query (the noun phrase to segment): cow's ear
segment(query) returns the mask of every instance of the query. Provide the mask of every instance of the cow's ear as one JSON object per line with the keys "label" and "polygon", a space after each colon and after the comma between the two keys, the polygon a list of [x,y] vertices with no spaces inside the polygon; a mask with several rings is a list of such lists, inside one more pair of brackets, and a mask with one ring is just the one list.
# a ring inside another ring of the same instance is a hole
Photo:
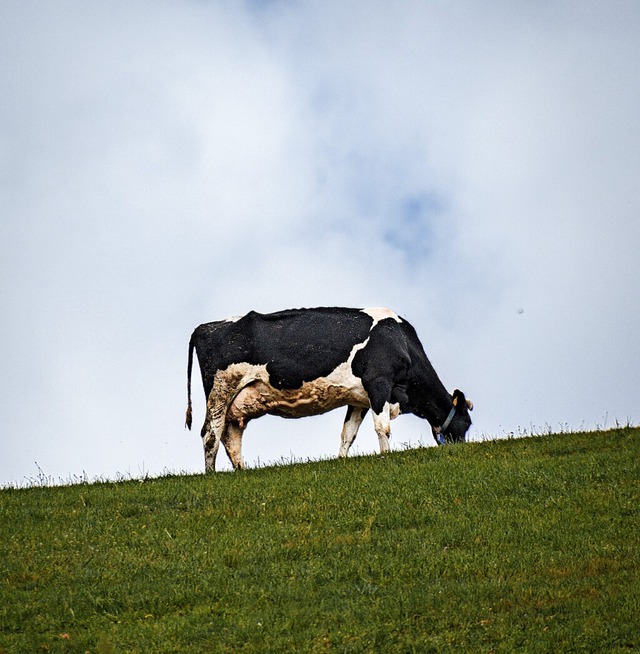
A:
{"label": "cow's ear", "polygon": [[466,400],[464,393],[458,389],[455,389],[453,395],[453,404],[458,411],[462,411],[465,404],[469,411],[473,409],[473,405],[470,401]]}

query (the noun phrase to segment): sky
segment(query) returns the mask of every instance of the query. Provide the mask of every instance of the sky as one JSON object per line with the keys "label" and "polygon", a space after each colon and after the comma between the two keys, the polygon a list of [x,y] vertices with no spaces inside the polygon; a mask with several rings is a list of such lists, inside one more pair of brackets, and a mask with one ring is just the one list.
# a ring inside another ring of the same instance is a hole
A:
{"label": "sky", "polygon": [[[389,306],[415,326],[433,366],[448,389],[461,388],[475,404],[470,440],[561,430],[600,429],[640,421],[640,39],[640,4],[634,0],[481,3],[476,1],[115,0],[111,2],[7,0],[0,9],[0,485],[23,485],[43,476],[55,483],[204,471],[200,431],[205,405],[197,367],[194,371],[194,430],[185,431],[187,343],[195,325],[248,312],[319,306]],[[336,456],[344,410],[292,421],[267,416],[251,423],[244,435],[244,456],[248,466]],[[394,449],[434,444],[428,424],[412,416],[401,416],[391,424]],[[363,454],[378,450],[371,421],[366,418],[352,452]],[[230,468],[222,451],[217,468]]]}

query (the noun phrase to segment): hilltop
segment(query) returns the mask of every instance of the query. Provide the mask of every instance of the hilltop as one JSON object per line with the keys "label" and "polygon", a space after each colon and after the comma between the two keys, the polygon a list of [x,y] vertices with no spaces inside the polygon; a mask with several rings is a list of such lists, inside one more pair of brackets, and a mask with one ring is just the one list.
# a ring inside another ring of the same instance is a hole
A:
{"label": "hilltop", "polygon": [[640,428],[626,428],[604,432],[555,435],[412,450],[402,452],[211,475],[181,476],[47,488],[5,489],[0,491],[0,652],[355,652],[506,652],[633,651],[640,647],[640,485]]}

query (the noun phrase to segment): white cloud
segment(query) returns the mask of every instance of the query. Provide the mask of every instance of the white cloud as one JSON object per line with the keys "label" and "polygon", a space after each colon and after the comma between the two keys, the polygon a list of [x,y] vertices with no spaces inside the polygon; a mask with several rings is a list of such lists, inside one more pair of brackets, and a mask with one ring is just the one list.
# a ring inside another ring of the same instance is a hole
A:
{"label": "white cloud", "polygon": [[[248,5],[141,3],[12,3],[0,22],[0,55],[12,64],[0,70],[0,214],[3,395],[0,483],[35,475],[35,460],[52,476],[202,468],[197,433],[182,433],[187,337],[197,323],[243,312],[325,304],[390,305],[413,322],[446,386],[464,388],[476,403],[476,431],[493,433],[546,424],[591,427],[605,417],[638,420],[636,405],[639,305],[635,300],[639,242],[637,182],[640,169],[638,7],[633,3],[541,3],[517,10],[508,4],[446,3],[337,3],[328,11],[323,3]],[[263,419],[252,424],[245,437],[248,461],[335,453],[342,415],[299,421]],[[404,416],[394,423],[396,442],[429,440],[427,426]],[[367,451],[377,447],[369,424],[358,442]],[[194,373],[195,416],[203,410]]]}

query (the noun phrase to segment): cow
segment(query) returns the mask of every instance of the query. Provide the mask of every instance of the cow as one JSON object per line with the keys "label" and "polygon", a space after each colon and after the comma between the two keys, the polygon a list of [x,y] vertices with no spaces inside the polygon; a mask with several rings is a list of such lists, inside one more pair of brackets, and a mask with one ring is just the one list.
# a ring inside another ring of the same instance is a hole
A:
{"label": "cow", "polygon": [[219,444],[223,444],[235,470],[245,468],[241,451],[243,433],[249,421],[267,414],[290,418],[318,415],[342,406],[348,406],[341,434],[340,457],[346,457],[366,413],[371,408],[381,454],[389,451],[390,421],[402,413],[410,413],[429,421],[437,444],[464,442],[471,420],[469,413],[473,406],[459,389],[449,395],[428,359],[414,328],[404,319],[387,308],[331,308],[295,309],[266,314],[252,311],[241,317],[202,324],[191,333],[188,356],[186,428],[192,428],[191,380],[194,348],[197,355],[207,404],[205,420],[201,432],[205,456],[205,472],[213,472]]}

